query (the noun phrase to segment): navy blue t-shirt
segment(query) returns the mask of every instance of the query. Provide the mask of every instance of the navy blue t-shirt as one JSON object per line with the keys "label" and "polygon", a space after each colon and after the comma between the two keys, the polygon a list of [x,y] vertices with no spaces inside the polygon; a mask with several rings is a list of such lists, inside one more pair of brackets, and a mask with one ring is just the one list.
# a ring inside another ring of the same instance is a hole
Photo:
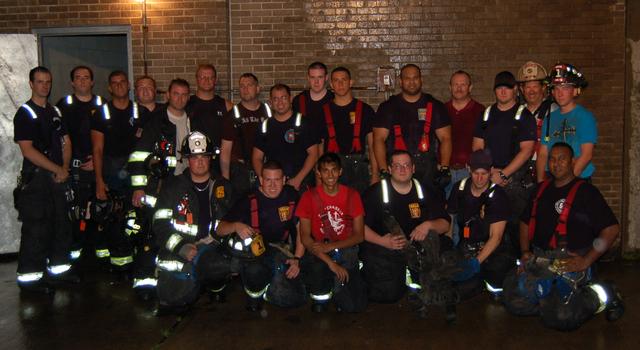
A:
{"label": "navy blue t-shirt", "polygon": [[[352,148],[354,137],[354,131],[356,119],[356,107],[359,100],[353,99],[350,103],[344,106],[339,106],[333,102],[326,104],[329,107],[335,131],[335,139],[338,145],[341,154],[345,155],[354,153]],[[366,137],[372,130],[372,123],[375,116],[373,109],[367,104],[363,102],[362,107],[361,121],[359,137],[360,141],[361,149],[359,153],[364,153],[367,144]],[[328,152],[329,136],[329,130],[326,121],[326,116],[324,110],[321,125],[320,137],[324,142],[324,151]]]}
{"label": "navy blue t-shirt", "polygon": [[520,120],[516,120],[516,113],[520,105],[516,103],[513,107],[505,111],[500,111],[494,103],[491,107],[488,121],[484,122],[482,117],[477,122],[473,136],[484,140],[486,149],[490,150],[493,160],[494,166],[498,168],[504,168],[513,160],[519,149],[519,143],[526,141],[535,141],[537,137],[535,118],[529,113],[523,112],[520,117]]}
{"label": "navy blue t-shirt", "polygon": [[72,143],[72,154],[74,159],[78,159],[84,162],[92,153],[91,132],[91,120],[95,113],[102,103],[102,99],[95,95],[87,102],[79,100],[75,95],[69,95],[60,99],[56,105],[62,112],[64,124],[68,131],[70,139]]}
{"label": "navy blue t-shirt", "polygon": [[141,138],[143,126],[149,116],[149,112],[144,106],[137,104],[137,114],[135,113],[134,104],[130,101],[126,109],[122,110],[115,107],[112,102],[105,104],[96,111],[91,121],[91,129],[98,131],[104,134],[104,157],[121,158],[126,158],[133,151],[137,141]]}
{"label": "navy blue t-shirt", "polygon": [[432,114],[431,125],[429,129],[429,136],[430,152],[436,152],[438,143],[435,130],[451,125],[451,121],[444,104],[429,94],[423,94],[418,101],[411,103],[403,99],[401,94],[393,96],[388,100],[379,105],[373,125],[374,128],[385,128],[389,130],[389,135],[386,141],[387,149],[387,155],[394,151],[394,144],[395,138],[394,125],[399,125],[401,130],[403,140],[409,152],[414,154],[418,153],[418,147],[424,134],[424,125],[426,120],[428,103],[432,102]]}
{"label": "navy blue t-shirt", "polygon": [[463,190],[459,190],[461,180],[455,184],[448,200],[447,208],[448,214],[457,215],[456,221],[461,233],[467,222],[470,230],[469,242],[486,242],[489,237],[489,226],[494,223],[508,220],[510,216],[510,206],[505,191],[499,186],[488,189],[479,197],[475,197],[471,192],[471,178],[469,178],[466,185]]}
{"label": "navy blue t-shirt", "polygon": [[[594,239],[598,237],[601,231],[610,226],[618,224],[616,217],[600,192],[595,186],[585,182],[579,188],[574,199],[567,222],[567,248],[572,251],[577,252],[585,251],[591,248]],[[535,232],[532,244],[542,249],[547,249],[553,233],[554,233],[567,196],[573,185],[578,179],[576,178],[565,186],[557,187],[550,183],[538,201]],[[533,202],[532,199],[520,218],[522,222],[529,224]],[[537,190],[532,192],[534,199],[537,194]]]}
{"label": "navy blue t-shirt", "polygon": [[251,197],[255,198],[257,202],[259,228],[265,242],[286,242],[290,234],[295,239],[295,228],[297,220],[294,214],[299,197],[297,191],[289,185],[285,185],[280,195],[276,198],[268,198],[259,190],[254,191],[252,195],[238,201],[227,215],[222,220],[230,222],[240,221],[247,225],[251,226]]}
{"label": "navy blue t-shirt", "polygon": [[[23,106],[17,109],[14,119],[14,141],[32,141],[34,147],[40,152],[46,155],[48,159],[57,164],[62,165],[63,137],[67,134],[67,130],[58,113],[48,102],[45,108],[41,107],[31,100],[25,103],[31,110]],[[35,166],[28,159],[24,158],[23,163],[23,169]],[[31,111],[36,114],[32,115]]]}
{"label": "navy blue t-shirt", "polygon": [[279,121],[274,117],[267,120],[267,128],[266,133],[262,132],[262,125],[257,129],[254,147],[262,151],[266,159],[264,160],[276,160],[282,165],[285,176],[290,177],[294,177],[303,167],[307,154],[307,149],[312,146],[318,144],[318,139],[317,132],[313,129],[313,125],[302,116],[300,126],[295,126],[297,116],[293,113],[290,118],[283,122]]}
{"label": "navy blue t-shirt", "polygon": [[[389,193],[389,202],[388,206],[391,214],[395,217],[408,239],[408,237],[415,227],[425,221],[435,220],[440,218],[450,221],[450,217],[445,210],[444,198],[442,196],[441,191],[437,191],[432,187],[421,184],[424,199],[420,200],[414,183],[412,189],[406,194],[401,194],[397,192],[389,181],[388,185]],[[363,196],[363,200],[365,209],[365,224],[378,234],[383,235],[389,233],[384,224],[385,212],[385,208],[382,199],[382,184],[379,182],[368,189]]]}

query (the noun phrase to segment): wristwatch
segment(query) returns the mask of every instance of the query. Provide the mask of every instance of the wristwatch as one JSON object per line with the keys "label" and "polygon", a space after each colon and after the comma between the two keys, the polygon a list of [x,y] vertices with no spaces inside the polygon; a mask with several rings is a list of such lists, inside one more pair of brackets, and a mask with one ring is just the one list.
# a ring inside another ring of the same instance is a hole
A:
{"label": "wristwatch", "polygon": [[500,179],[501,178],[504,182],[509,181],[510,177],[505,175],[501,169],[499,172]]}

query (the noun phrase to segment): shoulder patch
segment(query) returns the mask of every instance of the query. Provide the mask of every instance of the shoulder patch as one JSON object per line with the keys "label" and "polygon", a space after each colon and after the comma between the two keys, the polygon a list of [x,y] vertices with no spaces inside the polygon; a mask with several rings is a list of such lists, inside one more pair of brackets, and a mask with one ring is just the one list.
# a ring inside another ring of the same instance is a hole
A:
{"label": "shoulder patch", "polygon": [[224,198],[225,196],[225,191],[224,186],[217,186],[215,192],[215,197],[218,199]]}

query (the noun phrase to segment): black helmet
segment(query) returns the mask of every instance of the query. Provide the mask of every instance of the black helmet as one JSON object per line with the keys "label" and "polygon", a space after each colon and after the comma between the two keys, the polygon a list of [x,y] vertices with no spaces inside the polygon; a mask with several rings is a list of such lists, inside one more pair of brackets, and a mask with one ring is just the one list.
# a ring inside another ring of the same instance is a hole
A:
{"label": "black helmet", "polygon": [[246,259],[252,259],[259,256],[263,254],[265,250],[264,243],[261,234],[256,234],[252,237],[243,239],[236,233],[232,233],[231,235],[227,236],[226,243],[231,255],[239,258]]}
{"label": "black helmet", "polygon": [[551,86],[561,85],[568,84],[573,85],[577,88],[584,88],[588,85],[586,80],[581,72],[577,68],[570,64],[558,63],[551,69],[548,78],[548,80]]}
{"label": "black helmet", "polygon": [[107,200],[100,200],[93,198],[90,204],[89,211],[90,209],[90,218],[99,225],[103,225],[109,222],[114,220],[117,216],[123,214],[124,202],[124,197],[120,196],[112,196],[109,192],[107,195]]}
{"label": "black helmet", "polygon": [[205,135],[200,132],[196,131],[188,134],[185,138],[182,144],[181,151],[183,157],[189,157],[193,155],[214,155],[214,146],[210,139]]}

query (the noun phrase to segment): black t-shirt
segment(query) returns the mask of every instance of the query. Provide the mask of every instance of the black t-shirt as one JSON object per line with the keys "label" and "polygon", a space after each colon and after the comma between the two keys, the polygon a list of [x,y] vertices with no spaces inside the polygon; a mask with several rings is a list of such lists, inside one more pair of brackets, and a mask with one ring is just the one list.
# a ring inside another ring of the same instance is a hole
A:
{"label": "black t-shirt", "polygon": [[201,183],[194,183],[195,188],[198,201],[199,208],[198,225],[198,233],[196,237],[198,239],[205,237],[209,234],[211,221],[211,215],[210,194],[212,190],[208,187],[210,186],[209,181]]}
{"label": "black t-shirt", "polygon": [[488,121],[484,122],[483,118],[478,120],[473,136],[484,140],[485,146],[491,153],[494,165],[499,168],[503,168],[507,166],[518,152],[519,148],[519,143],[525,141],[535,141],[537,136],[535,118],[529,113],[523,112],[520,117],[520,121],[515,119],[517,111],[520,105],[516,103],[511,109],[504,111],[500,111],[495,103],[491,108]]}
{"label": "black t-shirt", "polygon": [[[419,199],[416,187],[414,182],[410,192],[406,194],[401,194],[397,192],[389,180],[388,184],[389,194],[389,202],[388,207],[390,212],[396,219],[407,237],[408,237],[414,228],[423,222],[442,218],[450,222],[450,217],[447,213],[444,206],[444,200],[440,192],[435,190],[431,187],[421,184],[424,196],[422,200]],[[385,218],[381,181],[368,189],[363,196],[364,200],[365,214],[365,224],[378,234],[383,235],[390,233],[384,224],[384,216]]]}
{"label": "black t-shirt", "polygon": [[[316,125],[321,125],[323,117],[323,112],[322,107],[333,100],[334,96],[333,92],[328,90],[324,97],[317,101],[313,101],[310,96],[310,90],[304,90],[299,94],[294,97],[292,106],[294,114],[298,112],[302,114],[306,118],[312,121]],[[306,110],[302,110],[300,101],[303,97],[305,99],[304,108]]]}
{"label": "black t-shirt", "polygon": [[210,138],[214,145],[214,146],[219,147],[221,143],[222,123],[223,118],[227,111],[225,99],[217,95],[216,94],[212,100],[203,100],[195,95],[192,95],[186,107],[186,111],[190,119],[191,131],[200,131]]}
{"label": "black t-shirt", "polygon": [[61,110],[63,117],[63,122],[68,131],[72,146],[72,157],[84,162],[92,153],[91,132],[91,119],[102,103],[102,98],[98,96],[93,95],[90,101],[85,102],[80,100],[74,95],[69,95],[60,99],[56,105]]}
{"label": "black t-shirt", "polygon": [[409,152],[415,154],[419,152],[418,147],[424,134],[424,127],[428,103],[432,102],[432,114],[431,125],[429,129],[429,150],[435,152],[438,144],[435,130],[451,125],[451,121],[444,104],[429,94],[422,94],[419,100],[413,103],[408,102],[399,94],[393,96],[388,100],[379,105],[373,125],[374,128],[385,128],[389,130],[389,135],[386,141],[388,154],[394,151],[394,143],[395,139],[394,126],[399,124],[401,131],[403,140]]}
{"label": "black t-shirt", "polygon": [[[602,230],[618,223],[614,214],[597,188],[590,184],[585,182],[578,188],[567,222],[567,248],[572,251],[581,251],[589,249]],[[568,184],[559,188],[555,187],[553,183],[549,184],[538,201],[536,219],[536,226],[532,244],[543,249],[547,249],[558,222],[565,200],[573,185],[579,179],[575,179]],[[521,216],[521,220],[528,224],[531,216],[533,201],[530,201],[528,206]],[[533,194],[533,199],[537,193],[537,189]]]}
{"label": "black t-shirt", "polygon": [[[148,117],[149,113],[145,107],[130,101],[126,109],[122,110],[115,107],[112,102],[107,103],[98,109],[91,120],[91,129],[98,131],[104,134],[104,149],[103,153],[105,157],[119,158],[128,157],[130,153],[134,150],[136,143],[142,135],[142,129]],[[137,114],[136,110],[135,106],[137,106]]]}
{"label": "black t-shirt", "polygon": [[299,199],[298,192],[291,186],[285,185],[280,195],[276,198],[268,198],[259,190],[254,191],[251,196],[248,196],[238,201],[227,215],[222,219],[229,222],[234,222],[239,221],[247,225],[252,226],[251,217],[251,198],[257,199],[258,219],[258,223],[260,231],[266,243],[275,242],[287,242],[289,236],[295,237],[296,224],[295,211],[295,207]]}
{"label": "black t-shirt", "polygon": [[267,108],[270,108],[264,104],[260,104],[259,108],[255,111],[247,109],[240,103],[236,105],[239,116],[238,119],[236,115],[235,108],[225,114],[222,124],[222,130],[221,139],[233,142],[232,155],[232,160],[242,159],[247,161],[251,160],[252,151],[255,141],[256,132],[259,128],[261,123],[268,117]]}
{"label": "black t-shirt", "polygon": [[266,160],[276,160],[282,164],[285,176],[294,177],[303,167],[307,154],[307,149],[312,146],[318,144],[318,137],[316,131],[312,129],[312,124],[306,121],[304,117],[300,117],[300,125],[296,127],[295,125],[298,118],[296,114],[292,114],[290,118],[283,122],[279,121],[274,117],[267,120],[266,133],[262,133],[262,124],[256,133],[255,147],[264,153]]}
{"label": "black t-shirt", "polygon": [[[353,99],[350,103],[344,106],[339,106],[332,102],[327,104],[330,110],[335,132],[335,139],[340,150],[339,154],[351,154],[353,150],[354,129],[355,127],[357,99]],[[366,139],[367,134],[371,133],[372,129],[371,125],[375,116],[373,109],[367,104],[362,101],[362,108],[359,139],[361,147],[360,153],[364,153],[367,143]],[[324,141],[324,151],[328,152],[329,136],[328,125],[326,122],[326,116],[324,110],[321,122],[320,138]]]}
{"label": "black t-shirt", "polygon": [[510,216],[510,206],[505,191],[500,187],[496,185],[489,187],[480,197],[475,197],[471,192],[471,178],[468,178],[463,190],[459,190],[462,180],[454,184],[452,192],[448,200],[447,208],[448,214],[457,215],[456,222],[463,238],[463,229],[467,222],[470,230],[469,242],[486,242],[489,237],[489,226],[494,223],[508,220]]}
{"label": "black t-shirt", "polygon": [[[14,119],[14,141],[32,141],[33,146],[40,152],[46,155],[48,159],[57,164],[62,166],[63,139],[64,135],[67,135],[67,131],[57,111],[49,103],[43,108],[30,100],[17,110]],[[24,158],[22,167],[25,169],[36,166],[26,158]]]}

